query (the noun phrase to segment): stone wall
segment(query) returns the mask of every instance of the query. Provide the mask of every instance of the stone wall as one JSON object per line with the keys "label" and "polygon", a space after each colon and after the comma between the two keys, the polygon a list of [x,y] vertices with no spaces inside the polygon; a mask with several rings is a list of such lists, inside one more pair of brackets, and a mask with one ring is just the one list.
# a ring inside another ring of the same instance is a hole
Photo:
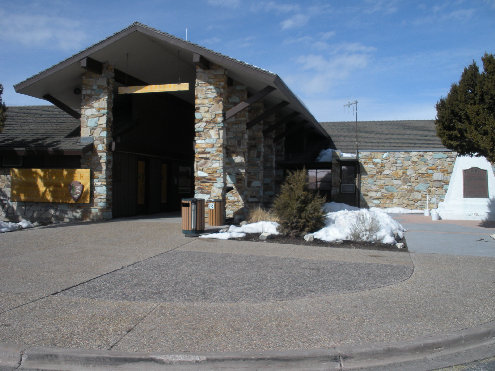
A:
{"label": "stone wall", "polygon": [[[247,216],[246,194],[247,190],[247,178],[248,138],[246,126],[248,118],[248,110],[243,110],[230,119],[226,121],[226,137],[225,150],[226,154],[225,163],[226,181],[227,191],[225,195],[226,203],[226,217],[241,220]],[[225,112],[239,103],[247,99],[247,91],[245,86],[235,81],[232,81],[226,92]]]}
{"label": "stone wall", "polygon": [[114,83],[112,66],[105,65],[101,75],[88,71],[82,75],[81,128],[81,137],[93,137],[94,141],[93,151],[87,153],[81,157],[81,167],[91,169],[92,183],[91,201],[88,206],[89,212],[88,218],[92,220],[112,219],[112,162],[113,158],[111,149],[112,137],[112,121],[113,89]]}
{"label": "stone wall", "polygon": [[411,209],[424,209],[426,205],[426,194],[430,196],[430,208],[437,208],[439,202],[443,201],[447,191],[456,156],[455,152],[360,152],[361,174],[361,202],[362,206],[387,208],[392,207],[401,207]]}
{"label": "stone wall", "polygon": [[224,163],[225,151],[224,147],[225,131],[223,118],[225,89],[227,84],[227,77],[223,68],[212,64],[210,69],[206,70],[197,65],[196,70],[195,95],[195,161],[194,166],[195,188],[195,197],[205,199],[223,199],[225,184]]}
{"label": "stone wall", "polygon": [[[263,205],[266,207],[270,207],[274,199],[275,193],[275,156],[274,139],[274,131],[272,130],[264,134],[263,141]],[[276,117],[272,116],[266,119],[265,118],[263,125],[264,129],[271,127],[275,122],[275,118]]]}
{"label": "stone wall", "polygon": [[[248,142],[247,163],[247,189],[246,196],[248,204],[248,209],[253,209],[262,205],[263,199],[263,169],[264,171],[263,158],[264,154],[263,121],[260,121],[253,126],[247,129]],[[264,104],[261,102],[257,102],[250,107],[248,113],[249,120],[252,120],[262,114],[264,109]]]}
{"label": "stone wall", "polygon": [[81,157],[81,168],[91,169],[91,196],[89,204],[54,203],[34,202],[10,202],[11,188],[10,169],[4,168],[0,170],[0,218],[15,221],[26,219],[32,222],[46,223],[67,222],[77,220],[96,220],[112,218],[112,156],[111,148],[112,139],[111,135],[112,121],[113,88],[114,84],[113,75],[113,67],[105,66],[101,75],[86,71],[82,76],[81,117],[81,137],[93,137],[94,148]]}
{"label": "stone wall", "polygon": [[18,222],[24,219],[34,222],[38,222],[42,224],[48,224],[62,222],[66,222],[85,219],[88,214],[87,204],[38,203],[32,202],[14,202],[10,201],[11,191],[11,182],[10,169],[6,168],[0,168],[0,220]]}

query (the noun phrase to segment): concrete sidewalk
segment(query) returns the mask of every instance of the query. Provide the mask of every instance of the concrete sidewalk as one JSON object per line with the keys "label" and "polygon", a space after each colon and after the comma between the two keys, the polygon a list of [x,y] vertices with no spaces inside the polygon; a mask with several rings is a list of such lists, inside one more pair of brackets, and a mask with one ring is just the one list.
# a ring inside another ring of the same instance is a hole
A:
{"label": "concrete sidewalk", "polygon": [[393,215],[407,230],[406,237],[409,250],[418,253],[432,253],[463,256],[495,257],[495,222],[446,220],[432,221],[431,217],[415,214]]}
{"label": "concrete sidewalk", "polygon": [[185,362],[187,367],[204,359],[228,361],[275,359],[309,360],[332,359],[337,367],[351,365],[350,359],[338,356],[353,354],[355,363],[363,355],[421,354],[417,349],[433,349],[494,340],[493,321],[495,317],[495,259],[485,257],[343,249],[187,238],[182,235],[178,218],[156,218],[116,220],[104,223],[69,225],[12,232],[0,235],[0,346],[0,361],[15,358],[16,364],[27,368],[42,364],[43,354],[50,359],[71,359],[82,367],[82,359],[128,360],[135,359],[162,359],[160,366]]}

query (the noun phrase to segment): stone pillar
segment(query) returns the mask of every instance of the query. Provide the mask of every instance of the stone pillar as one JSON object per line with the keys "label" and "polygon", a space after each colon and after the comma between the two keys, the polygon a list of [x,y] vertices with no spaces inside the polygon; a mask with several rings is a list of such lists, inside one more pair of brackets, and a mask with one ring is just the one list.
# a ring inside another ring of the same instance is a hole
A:
{"label": "stone pillar", "polygon": [[[226,185],[229,191],[226,194],[226,217],[230,218],[234,218],[236,222],[247,218],[247,211],[245,206],[247,183],[247,175],[246,171],[247,163],[247,134],[246,125],[248,117],[248,111],[244,109],[226,122],[226,157],[225,161],[226,177]],[[247,91],[245,86],[234,81],[228,88],[227,93],[227,99],[225,107],[225,112],[239,103],[247,99]]]}
{"label": "stone pillar", "polygon": [[[263,177],[264,173],[263,158],[264,149],[263,134],[263,121],[261,121],[247,130],[248,139],[247,164],[247,195],[248,209],[252,209],[260,206],[263,201]],[[249,120],[251,120],[263,113],[264,106],[262,102],[257,102],[250,107],[248,113]]]}
{"label": "stone pillar", "polygon": [[[263,203],[265,207],[270,207],[274,199],[275,193],[275,163],[274,140],[273,142],[274,134],[273,130],[263,135]],[[263,125],[265,129],[271,126],[275,123],[275,116],[271,116],[264,120],[264,125]]]}
{"label": "stone pillar", "polygon": [[92,185],[90,206],[84,212],[83,218],[93,220],[110,219],[112,215],[112,154],[111,150],[112,134],[112,113],[114,80],[112,66],[105,65],[101,75],[88,71],[83,74],[82,79],[81,123],[81,137],[94,137],[94,150],[81,157],[81,167],[91,169]]}
{"label": "stone pillar", "polygon": [[225,128],[223,119],[225,91],[227,83],[227,77],[224,69],[211,63],[210,69],[203,69],[199,66],[196,67],[195,98],[195,162],[194,166],[195,184],[195,197],[205,199],[223,199],[225,190],[225,148],[224,144]]}
{"label": "stone pillar", "polygon": [[[278,194],[284,179],[284,169],[278,165],[279,162],[285,160],[285,137],[280,139],[274,143],[275,163],[275,193]],[[275,129],[274,135],[275,137],[285,132],[286,124],[282,124]]]}

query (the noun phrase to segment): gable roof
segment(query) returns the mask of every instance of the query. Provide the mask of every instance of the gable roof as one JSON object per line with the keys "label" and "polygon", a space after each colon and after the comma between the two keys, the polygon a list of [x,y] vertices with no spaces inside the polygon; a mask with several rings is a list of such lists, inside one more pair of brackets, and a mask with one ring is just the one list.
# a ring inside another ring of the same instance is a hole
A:
{"label": "gable roof", "polygon": [[[316,129],[323,135],[327,134],[306,107],[276,74],[230,57],[136,22],[128,27],[93,45],[86,49],[14,86],[16,92],[43,99],[44,95],[49,94],[76,111],[80,111],[80,98],[73,93],[75,87],[80,87],[82,70],[79,62],[87,56],[101,62],[107,62],[124,72],[150,84],[158,84],[180,82],[189,82],[192,87],[195,81],[195,68],[193,62],[193,54],[199,54],[209,61],[226,69],[229,77],[245,85],[251,93],[257,92],[269,85],[277,89],[264,99],[272,105],[286,100],[289,104],[283,111],[289,113],[294,111],[298,112]],[[188,92],[176,93],[179,97],[192,103],[194,102],[194,89]]]}
{"label": "gable roof", "polygon": [[14,152],[20,154],[27,152],[48,152],[70,154],[79,154],[91,149],[91,143],[85,142],[81,142],[79,126],[79,121],[61,110],[54,106],[13,106],[7,108],[5,126],[3,130],[0,134],[0,152]]}
{"label": "gable roof", "polygon": [[[401,120],[399,121],[358,121],[358,143],[360,151],[449,151],[442,144],[440,138],[436,135],[435,120]],[[322,122],[320,123],[330,136],[336,149],[351,153],[356,151],[356,127],[355,122]]]}

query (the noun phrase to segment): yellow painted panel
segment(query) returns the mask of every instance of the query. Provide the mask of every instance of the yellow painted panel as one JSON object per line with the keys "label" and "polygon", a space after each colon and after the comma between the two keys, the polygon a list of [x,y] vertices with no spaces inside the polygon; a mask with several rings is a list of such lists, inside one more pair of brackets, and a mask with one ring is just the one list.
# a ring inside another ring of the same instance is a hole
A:
{"label": "yellow painted panel", "polygon": [[189,83],[181,83],[177,84],[168,84],[154,85],[138,86],[134,86],[118,87],[118,94],[130,94],[151,93],[164,92],[181,91],[185,91],[189,90]]}
{"label": "yellow painted panel", "polygon": [[[68,203],[90,203],[90,197],[91,177],[89,169],[17,169],[13,168],[11,171],[11,201],[41,202]],[[82,194],[78,201],[74,201],[70,194],[69,187],[72,181],[78,181],[84,186]]]}

